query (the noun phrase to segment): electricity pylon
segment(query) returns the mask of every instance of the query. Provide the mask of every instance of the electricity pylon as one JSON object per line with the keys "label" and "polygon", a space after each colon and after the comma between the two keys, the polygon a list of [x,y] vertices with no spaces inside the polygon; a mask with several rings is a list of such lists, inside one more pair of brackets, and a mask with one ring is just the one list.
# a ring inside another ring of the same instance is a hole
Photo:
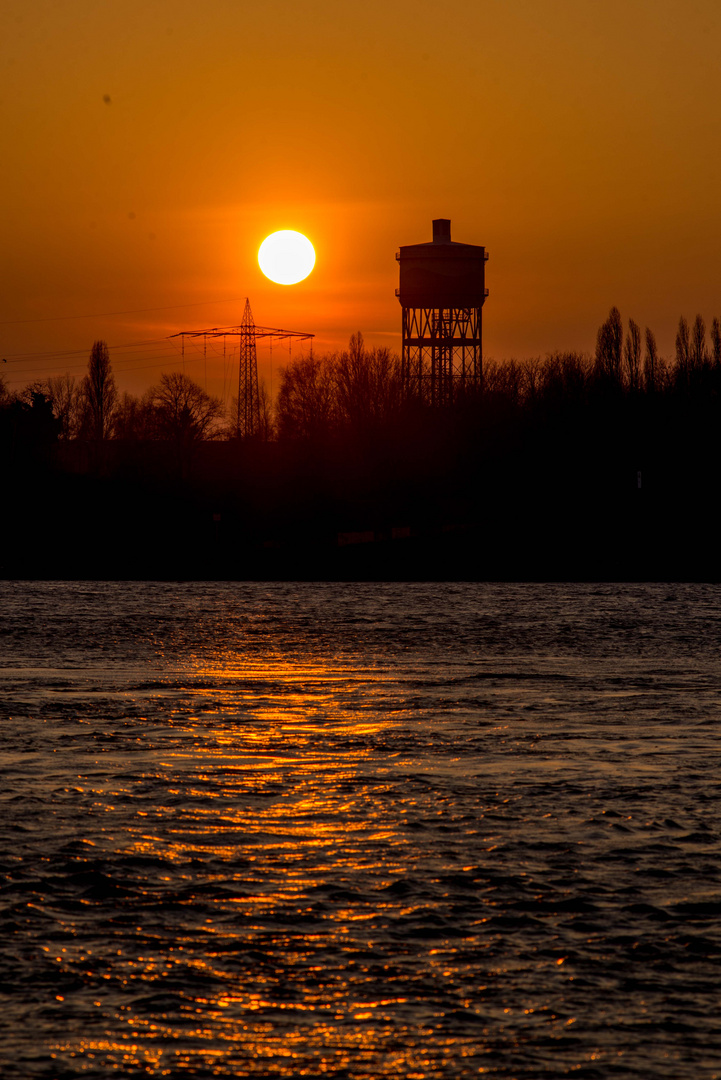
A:
{"label": "electricity pylon", "polygon": [[281,340],[295,339],[312,341],[314,334],[255,325],[248,298],[246,298],[242,320],[240,326],[219,327],[190,331],[183,331],[170,336],[183,339],[183,349],[185,338],[232,337],[239,337],[239,362],[238,405],[236,421],[236,434],[238,438],[247,438],[257,434],[260,429],[260,407],[257,364],[257,354],[256,343],[258,338],[267,338]]}

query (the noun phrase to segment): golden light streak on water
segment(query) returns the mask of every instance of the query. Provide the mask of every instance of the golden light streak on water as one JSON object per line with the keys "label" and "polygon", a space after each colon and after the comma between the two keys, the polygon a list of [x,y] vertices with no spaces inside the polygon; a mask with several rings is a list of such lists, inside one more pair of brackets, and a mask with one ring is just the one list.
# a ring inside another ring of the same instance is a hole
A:
{"label": "golden light streak on water", "polygon": [[[363,603],[338,587],[238,588],[212,584],[151,587],[83,586],[98,652],[89,651],[86,622],[53,586],[44,620],[29,626],[25,607],[6,595],[10,629],[0,681],[12,706],[3,718],[0,799],[11,841],[1,865],[3,941],[12,943],[15,992],[7,1004],[19,1080],[130,1074],[181,1077],[424,1077],[435,1080],[481,1074],[534,1079],[580,1074],[595,1080],[613,1064],[655,1080],[709,1080],[715,1035],[707,1022],[717,985],[719,839],[715,825],[719,702],[717,596],[690,644],[683,612],[649,591],[535,592],[519,587],[448,592],[377,586]],[[643,612],[661,610],[668,641],[648,635],[627,661],[624,649]],[[669,1018],[666,987],[670,979],[681,1007]],[[695,1049],[690,1074],[673,1041]],[[62,622],[62,663],[53,641],[56,615]],[[638,1031],[654,1031],[651,1049],[639,1042]],[[34,1045],[25,1036],[29,1016],[38,1034]],[[604,636],[583,627],[604,618]]]}

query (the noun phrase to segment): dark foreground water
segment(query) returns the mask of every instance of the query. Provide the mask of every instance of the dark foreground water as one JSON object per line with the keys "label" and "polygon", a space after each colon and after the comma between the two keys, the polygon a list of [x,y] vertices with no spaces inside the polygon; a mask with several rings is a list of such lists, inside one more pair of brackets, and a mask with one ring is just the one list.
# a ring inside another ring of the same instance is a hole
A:
{"label": "dark foreground water", "polygon": [[720,816],[721,588],[714,586],[413,585],[0,583],[0,957],[1,1076],[12,1080],[139,1075],[158,1077],[580,1077],[707,1078],[721,1075],[721,875]]}

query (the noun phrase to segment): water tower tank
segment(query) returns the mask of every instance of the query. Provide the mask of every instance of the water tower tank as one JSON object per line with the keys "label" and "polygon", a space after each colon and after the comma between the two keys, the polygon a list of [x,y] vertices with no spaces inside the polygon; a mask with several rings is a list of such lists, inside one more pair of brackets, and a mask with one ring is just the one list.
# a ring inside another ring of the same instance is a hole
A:
{"label": "water tower tank", "polygon": [[485,298],[485,247],[451,241],[450,219],[433,220],[433,242],[402,246],[397,257],[400,264],[400,285],[398,296],[403,307],[420,308],[481,307]]}

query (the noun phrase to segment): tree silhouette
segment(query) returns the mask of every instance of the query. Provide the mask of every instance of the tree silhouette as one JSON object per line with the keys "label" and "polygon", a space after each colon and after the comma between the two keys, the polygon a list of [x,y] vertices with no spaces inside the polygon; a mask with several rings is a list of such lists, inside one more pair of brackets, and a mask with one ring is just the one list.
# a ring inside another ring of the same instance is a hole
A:
{"label": "tree silhouette", "polygon": [[275,427],[273,406],[267,386],[264,379],[260,379],[258,391],[259,405],[259,428],[258,433],[259,437],[262,442],[269,442],[274,438],[275,432]]}
{"label": "tree silhouette", "polygon": [[281,372],[281,382],[276,407],[279,433],[282,438],[315,438],[330,433],[335,415],[335,384],[332,358],[307,357],[297,360],[287,365]]}
{"label": "tree silhouette", "polygon": [[335,359],[334,367],[335,385],[340,422],[348,425],[358,431],[367,432],[387,422],[398,413],[402,400],[402,388],[399,360],[386,348],[366,350],[363,335],[359,332],[351,336],[348,349]]}
{"label": "tree silhouette", "polygon": [[205,390],[183,373],[175,372],[161,375],[160,383],[149,391],[148,402],[153,406],[156,429],[159,437],[174,443],[179,450],[188,452],[201,440],[210,438],[219,433],[219,423],[224,413],[222,402],[218,398],[208,395]]}
{"label": "tree silhouette", "polygon": [[655,334],[646,326],[645,331],[644,382],[646,393],[654,393],[658,387],[659,376],[660,372],[659,367],[659,361]]}
{"label": "tree silhouette", "polygon": [[697,313],[691,332],[691,336],[689,356],[690,360],[690,368],[691,372],[701,372],[707,365],[709,359],[706,344],[706,337],[705,324],[701,315]]}
{"label": "tree silhouette", "polygon": [[721,367],[721,324],[716,316],[712,323],[711,333],[712,349],[712,355],[714,368],[717,372]]}
{"label": "tree silhouette", "polygon": [[689,379],[691,346],[690,341],[690,333],[688,323],[684,316],[680,316],[678,330],[676,335],[675,344],[676,366],[676,382],[684,389],[688,388]]}
{"label": "tree silhouette", "polygon": [[144,441],[151,440],[157,437],[157,429],[155,409],[151,397],[152,391],[147,391],[141,398],[125,391],[119,400],[114,413],[114,438],[129,441]]}
{"label": "tree silhouette", "polygon": [[42,384],[34,383],[28,386],[18,395],[10,395],[3,404],[0,428],[0,443],[8,442],[8,460],[20,462],[25,465],[44,459],[51,445],[57,440],[60,430],[60,424],[53,414],[52,402],[42,388]]}
{"label": "tree silhouette", "polygon": [[117,399],[117,389],[111,368],[107,344],[101,339],[93,344],[88,364],[88,372],[84,378],[81,387],[86,413],[85,426],[90,436],[98,441],[109,437],[112,429],[113,412]]}
{"label": "tree silhouette", "polygon": [[48,378],[46,383],[48,396],[52,402],[53,412],[60,424],[60,438],[66,440],[74,438],[77,434],[81,418],[81,410],[80,389],[77,385],[74,377],[68,374]]}
{"label": "tree silhouette", "polygon": [[556,352],[548,355],[541,366],[541,394],[548,400],[552,399],[557,403],[566,400],[577,404],[584,396],[590,380],[589,362],[587,358],[580,354],[572,352],[564,353]]}
{"label": "tree silhouette", "polygon": [[623,344],[623,326],[619,310],[615,306],[610,309],[608,320],[598,329],[596,351],[596,369],[598,374],[608,380],[615,382],[620,382]]}
{"label": "tree silhouette", "polygon": [[366,349],[362,333],[358,332],[351,336],[348,349],[339,354],[301,359],[290,364],[281,372],[281,384],[276,407],[279,433],[284,438],[314,438],[343,430],[366,434],[392,422],[399,415],[403,401],[399,359],[386,348]]}
{"label": "tree silhouette", "polygon": [[624,347],[624,356],[628,386],[631,391],[636,391],[640,386],[641,360],[641,334],[639,325],[631,317]]}
{"label": "tree silhouette", "polygon": [[536,370],[526,373],[526,366],[512,359],[505,362],[498,362],[491,360],[484,361],[483,380],[483,393],[486,399],[493,395],[502,397],[508,402],[517,406],[523,399],[527,391],[526,382],[534,388]]}

